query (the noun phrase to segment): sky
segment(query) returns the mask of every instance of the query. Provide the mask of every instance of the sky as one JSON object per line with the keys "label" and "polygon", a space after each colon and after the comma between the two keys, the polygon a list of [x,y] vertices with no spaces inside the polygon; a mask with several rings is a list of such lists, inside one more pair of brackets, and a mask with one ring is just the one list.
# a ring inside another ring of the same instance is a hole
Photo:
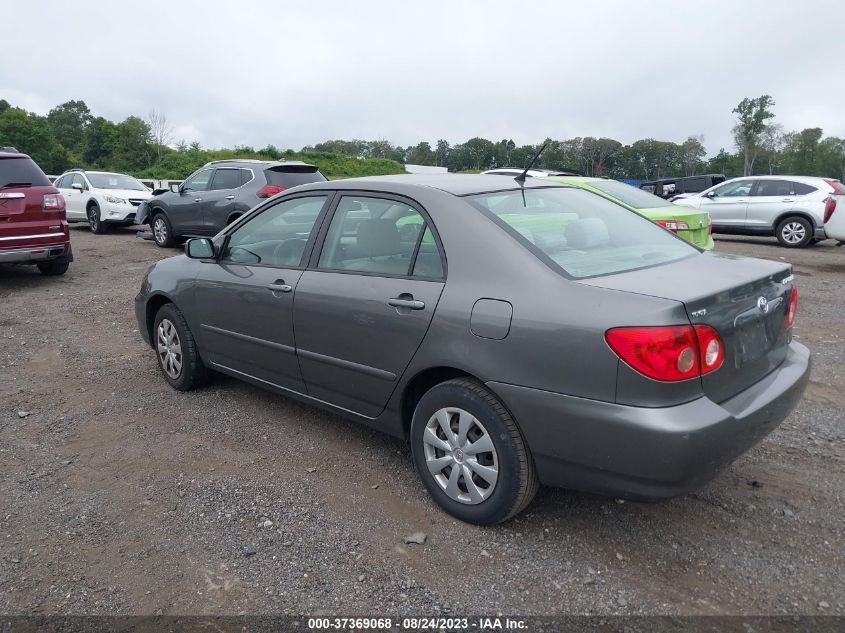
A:
{"label": "sky", "polygon": [[164,112],[174,129],[174,140],[199,141],[205,148],[239,146],[297,148],[333,138],[385,139],[404,146],[443,138],[454,144],[478,135],[495,141],[506,138],[521,144],[580,136],[611,137],[626,143],[648,137],[677,142],[702,133],[709,154],[732,147],[733,109],[744,96],[772,95],[776,120],[787,130],[822,127],[826,135],[845,136],[845,37],[839,0],[629,1],[372,0],[303,2],[260,0],[100,1],[0,0],[4,22],[0,68],[0,98],[40,114],[70,99],[83,99],[95,115],[117,121],[155,109]]}

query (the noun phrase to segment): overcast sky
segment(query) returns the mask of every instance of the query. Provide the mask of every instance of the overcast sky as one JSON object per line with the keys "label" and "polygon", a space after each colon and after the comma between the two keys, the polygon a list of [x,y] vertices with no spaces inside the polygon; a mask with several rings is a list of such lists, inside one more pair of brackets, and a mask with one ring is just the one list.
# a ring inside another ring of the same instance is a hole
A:
{"label": "overcast sky", "polygon": [[777,119],[787,130],[821,126],[827,135],[845,136],[845,34],[841,2],[816,0],[666,1],[375,1],[117,1],[64,2],[4,0],[0,98],[41,114],[69,99],[83,99],[95,114],[117,121],[158,107],[175,126],[175,140],[198,141],[205,147],[244,145],[295,148],[333,138],[383,138],[402,145],[445,138],[454,144],[478,135],[492,140],[512,137],[518,144],[580,136],[608,136],[626,143],[647,137],[679,142],[691,134],[703,134],[710,153],[731,145],[732,108],[745,96],[773,95]]}

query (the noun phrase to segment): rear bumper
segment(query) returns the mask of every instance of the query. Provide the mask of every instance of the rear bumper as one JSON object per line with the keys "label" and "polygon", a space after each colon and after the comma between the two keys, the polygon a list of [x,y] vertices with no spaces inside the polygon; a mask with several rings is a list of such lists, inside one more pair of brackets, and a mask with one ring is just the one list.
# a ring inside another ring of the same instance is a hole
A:
{"label": "rear bumper", "polygon": [[488,384],[506,403],[519,423],[534,457],[543,484],[640,499],[660,499],[687,493],[709,481],[724,467],[761,440],[789,415],[801,399],[810,375],[811,362],[809,349],[793,341],[789,348],[786,360],[776,370],[748,389],[719,404],[704,397],[678,406],[663,408],[641,408],[591,400],[493,382]]}
{"label": "rear bumper", "polygon": [[6,249],[0,248],[0,263],[35,263],[43,261],[56,260],[73,261],[72,251],[69,243],[44,245],[24,247],[8,248]]}

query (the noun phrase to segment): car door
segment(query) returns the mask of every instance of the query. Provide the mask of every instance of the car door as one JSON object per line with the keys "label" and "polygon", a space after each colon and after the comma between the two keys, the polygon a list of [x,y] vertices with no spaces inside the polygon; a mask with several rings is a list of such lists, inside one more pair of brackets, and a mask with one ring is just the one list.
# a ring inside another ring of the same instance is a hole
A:
{"label": "car door", "polygon": [[77,219],[71,207],[74,198],[74,194],[80,193],[71,188],[71,184],[73,180],[73,174],[69,174],[59,178],[54,182],[54,186],[58,189],[65,199],[66,207],[66,216],[69,220],[73,220]]}
{"label": "car door", "polygon": [[792,209],[795,203],[795,193],[792,181],[778,179],[762,179],[757,181],[749,199],[746,215],[746,228],[750,231],[764,231],[774,228],[775,220],[783,213]]}
{"label": "car door", "polygon": [[204,356],[213,367],[235,375],[251,378],[282,389],[303,393],[305,389],[296,356],[293,323],[294,291],[301,277],[308,253],[314,242],[319,218],[331,193],[321,192],[274,202],[231,232],[220,245],[221,253],[217,260],[205,260],[195,280],[196,315],[199,322],[200,343]]}
{"label": "car door", "polygon": [[745,225],[747,207],[754,181],[749,179],[735,179],[707,192],[702,197],[700,208],[707,211],[711,217],[714,229],[722,228],[727,229],[744,229]]}
{"label": "car door", "polygon": [[339,196],[333,212],[321,231],[321,250],[315,252],[296,289],[294,323],[299,362],[309,395],[334,405],[368,417],[375,417],[382,411],[399,380],[425,336],[444,286],[445,262],[439,241],[427,215],[417,204],[407,199],[380,194],[348,192]]}
{"label": "car door", "polygon": [[208,189],[213,172],[213,168],[205,168],[190,176],[181,186],[178,193],[168,197],[168,215],[175,233],[182,234],[209,235],[205,230],[203,219],[202,205]]}
{"label": "car door", "polygon": [[203,195],[202,209],[203,219],[203,232],[208,235],[213,235],[220,231],[228,224],[228,220],[236,210],[242,179],[241,168],[216,168],[207,190]]}
{"label": "car door", "polygon": [[59,190],[65,195],[66,201],[66,217],[73,220],[86,220],[85,204],[87,199],[86,184],[82,176],[78,173],[65,175],[62,180],[63,187]]}

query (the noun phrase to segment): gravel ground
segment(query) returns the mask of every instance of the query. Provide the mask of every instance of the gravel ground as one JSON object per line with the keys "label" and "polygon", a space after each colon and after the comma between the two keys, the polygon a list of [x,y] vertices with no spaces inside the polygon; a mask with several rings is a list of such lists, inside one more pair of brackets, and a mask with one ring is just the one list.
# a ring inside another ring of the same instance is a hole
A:
{"label": "gravel ground", "polygon": [[[175,253],[138,239],[128,228],[99,237],[77,227],[71,231],[76,259],[64,278],[45,278],[25,267],[0,266],[0,613],[85,614],[449,614],[845,614],[845,549],[843,429],[845,414],[845,250],[828,241],[798,252],[779,248],[773,239],[719,239],[717,250],[793,262],[801,301],[795,335],[815,353],[814,375],[803,403],[772,435],[696,494],[658,504],[630,503],[562,490],[542,489],[529,511],[503,526],[481,529],[452,520],[429,501],[415,474],[405,444],[344,420],[222,376],[197,393],[177,394],[160,378],[152,353],[139,338],[131,303],[148,264]],[[417,531],[428,535],[424,544],[405,544],[405,537]]]}

